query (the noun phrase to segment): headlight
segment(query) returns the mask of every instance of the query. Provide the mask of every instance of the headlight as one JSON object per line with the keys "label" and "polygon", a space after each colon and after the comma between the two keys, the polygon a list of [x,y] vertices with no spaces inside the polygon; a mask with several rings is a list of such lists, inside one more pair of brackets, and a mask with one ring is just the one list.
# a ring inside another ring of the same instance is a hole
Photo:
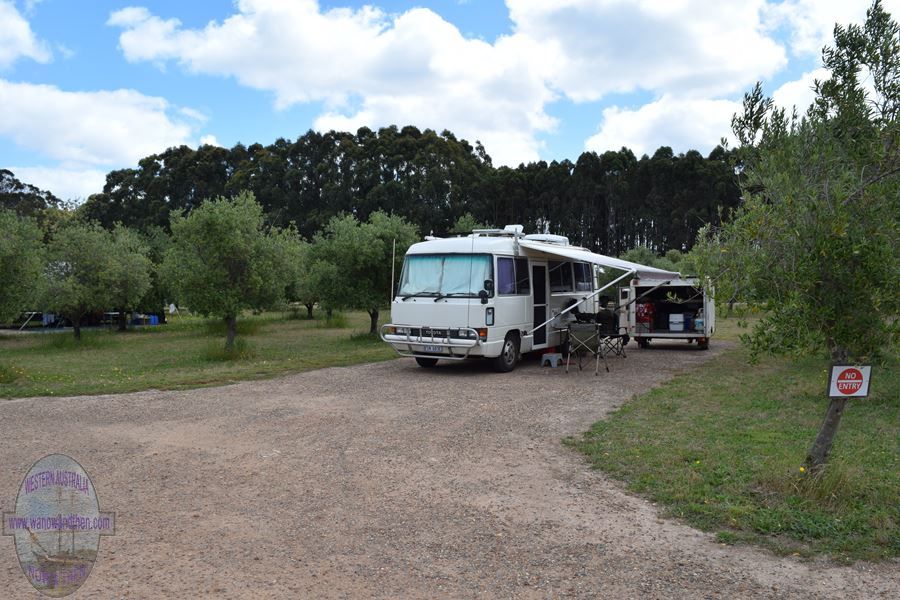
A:
{"label": "headlight", "polygon": [[454,329],[450,330],[450,336],[454,338],[476,340],[486,341],[488,329],[484,328],[474,329],[469,328],[467,329]]}
{"label": "headlight", "polygon": [[411,331],[410,328],[406,327],[395,327],[391,329],[393,329],[393,333],[397,335],[410,335]]}

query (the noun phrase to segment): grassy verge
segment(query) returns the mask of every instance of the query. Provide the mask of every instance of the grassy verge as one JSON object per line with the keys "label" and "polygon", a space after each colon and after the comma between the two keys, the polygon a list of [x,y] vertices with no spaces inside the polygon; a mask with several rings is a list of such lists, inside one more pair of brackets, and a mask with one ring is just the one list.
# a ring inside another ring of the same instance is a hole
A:
{"label": "grassy verge", "polygon": [[826,408],[827,361],[767,359],[751,367],[743,350],[735,347],[702,368],[681,376],[625,405],[606,420],[597,423],[581,438],[567,441],[587,455],[594,466],[626,482],[629,489],[661,504],[668,515],[715,534],[722,543],[753,542],[778,552],[810,556],[824,553],[839,561],[876,560],[900,556],[900,368],[895,362],[874,372],[870,399],[849,402],[838,433],[829,468],[816,478],[801,470],[805,454],[819,427]]}
{"label": "grassy verge", "polygon": [[172,389],[215,385],[331,366],[339,366],[390,359],[397,355],[390,347],[366,333],[369,322],[366,313],[339,315],[328,325],[322,320],[289,319],[280,313],[268,313],[258,316],[246,316],[238,322],[239,330],[235,353],[224,353],[225,324],[198,318],[178,317],[167,325],[120,333],[108,330],[84,330],[82,343],[75,342],[71,333],[0,334],[0,398],[116,393],[152,389]]}

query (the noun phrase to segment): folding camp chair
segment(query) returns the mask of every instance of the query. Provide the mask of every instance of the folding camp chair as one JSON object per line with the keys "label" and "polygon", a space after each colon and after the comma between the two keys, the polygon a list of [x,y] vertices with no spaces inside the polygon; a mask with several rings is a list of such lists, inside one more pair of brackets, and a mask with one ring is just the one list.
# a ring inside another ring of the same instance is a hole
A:
{"label": "folding camp chair", "polygon": [[579,370],[583,368],[583,360],[586,354],[590,354],[595,361],[595,375],[599,375],[599,363],[601,358],[608,373],[609,369],[606,359],[605,354],[602,350],[603,346],[602,338],[605,337],[598,323],[570,323],[567,329],[566,373],[568,373],[570,361],[573,354],[577,357]]}
{"label": "folding camp chair", "polygon": [[601,323],[570,323],[567,329],[567,337],[566,370],[567,374],[572,355],[574,354],[578,361],[579,370],[583,369],[583,360],[588,353],[595,360],[595,375],[599,375],[599,364],[602,359],[606,372],[610,371],[608,363],[606,359],[607,355],[626,357],[625,345],[630,341],[625,328],[617,328],[615,333],[611,333],[609,327]]}
{"label": "folding camp chair", "polygon": [[613,355],[625,358],[627,357],[625,348],[630,339],[627,333],[627,328],[621,327],[614,333],[610,333],[602,334],[599,340],[600,344],[600,349],[604,355]]}

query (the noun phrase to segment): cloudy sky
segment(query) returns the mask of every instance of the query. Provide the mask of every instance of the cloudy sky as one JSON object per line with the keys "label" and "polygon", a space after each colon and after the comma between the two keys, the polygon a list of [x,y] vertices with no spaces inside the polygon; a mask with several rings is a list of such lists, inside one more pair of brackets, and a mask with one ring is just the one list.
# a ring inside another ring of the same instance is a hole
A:
{"label": "cloudy sky", "polygon": [[[12,170],[19,178],[68,199],[84,198],[101,189],[108,170],[136,165],[137,159],[175,145],[270,143],[279,137],[295,138],[306,131],[413,124],[421,128],[448,129],[470,141],[481,140],[496,164],[516,165],[533,160],[574,159],[585,150],[630,148],[639,156],[667,144],[679,153],[694,148],[706,154],[729,130],[730,119],[746,90],[759,80],[780,104],[807,106],[813,79],[821,76],[820,49],[830,41],[834,23],[862,22],[869,0],[439,0],[433,2],[322,0],[150,0],[73,2],[69,0],[0,0],[0,167]],[[885,0],[887,11],[900,15],[900,0]]]}

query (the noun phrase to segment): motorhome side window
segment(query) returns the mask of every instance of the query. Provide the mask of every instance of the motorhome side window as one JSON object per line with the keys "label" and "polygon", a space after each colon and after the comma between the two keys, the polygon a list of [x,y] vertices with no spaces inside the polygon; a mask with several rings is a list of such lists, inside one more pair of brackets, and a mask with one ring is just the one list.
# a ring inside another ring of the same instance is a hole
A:
{"label": "motorhome side window", "polygon": [[498,293],[502,295],[526,295],[530,293],[530,278],[527,258],[516,258],[498,257],[497,262],[498,279],[497,286]]}
{"label": "motorhome side window", "polygon": [[549,277],[551,292],[569,292],[573,291],[573,284],[572,263],[568,262],[549,261]]}
{"label": "motorhome side window", "polygon": [[406,256],[400,280],[398,295],[405,296],[467,296],[476,297],[483,288],[485,280],[493,279],[492,256],[484,254],[411,254]]}
{"label": "motorhome side window", "polygon": [[573,264],[576,291],[592,291],[592,267],[587,263],[577,262]]}

